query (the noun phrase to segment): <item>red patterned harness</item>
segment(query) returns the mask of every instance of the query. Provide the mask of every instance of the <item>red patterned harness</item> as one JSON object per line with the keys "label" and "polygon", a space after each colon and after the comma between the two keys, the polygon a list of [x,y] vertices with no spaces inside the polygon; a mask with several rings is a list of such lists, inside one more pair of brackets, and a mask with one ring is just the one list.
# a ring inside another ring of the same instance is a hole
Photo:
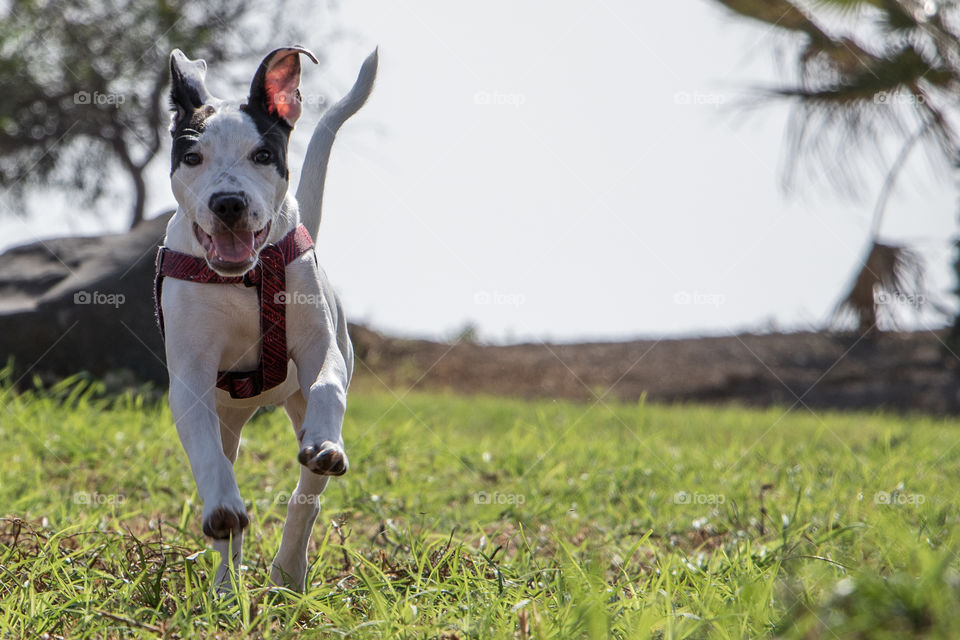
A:
{"label": "red patterned harness", "polygon": [[285,304],[286,300],[286,266],[315,245],[304,225],[300,225],[276,244],[268,244],[261,250],[257,265],[243,276],[225,277],[218,274],[209,267],[205,259],[171,250],[162,246],[158,249],[154,293],[157,318],[162,337],[164,332],[161,296],[163,278],[168,277],[203,284],[242,284],[256,287],[260,308],[261,354],[257,370],[245,372],[222,371],[217,374],[216,386],[228,392],[232,398],[240,399],[253,397],[278,385],[286,379],[289,358],[287,353]]}

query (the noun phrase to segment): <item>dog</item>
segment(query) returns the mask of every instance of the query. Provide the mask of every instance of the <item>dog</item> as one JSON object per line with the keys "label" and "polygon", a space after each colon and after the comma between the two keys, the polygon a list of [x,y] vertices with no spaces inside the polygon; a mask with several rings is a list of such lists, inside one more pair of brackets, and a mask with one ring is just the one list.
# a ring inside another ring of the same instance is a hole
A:
{"label": "dog", "polygon": [[273,50],[261,62],[244,101],[225,101],[211,95],[205,85],[206,63],[174,50],[170,56],[172,120],[171,186],[178,204],[157,257],[156,307],[164,342],[169,379],[169,404],[203,504],[202,528],[221,556],[214,583],[219,592],[235,586],[248,516],[233,472],[243,426],[260,405],[283,405],[290,419],[299,445],[299,481],[289,500],[280,547],[272,563],[270,579],[275,584],[302,591],[305,587],[308,543],[319,509],[318,498],[331,477],[344,474],[350,468],[341,431],[354,358],[342,308],[311,248],[319,230],[324,181],[331,148],[338,128],[364,104],[372,90],[379,62],[376,50],[365,60],[352,90],[325,113],[311,137],[295,198],[290,192],[287,149],[291,132],[303,108],[299,86],[302,55],[316,64],[316,57],[304,47],[292,46]]}

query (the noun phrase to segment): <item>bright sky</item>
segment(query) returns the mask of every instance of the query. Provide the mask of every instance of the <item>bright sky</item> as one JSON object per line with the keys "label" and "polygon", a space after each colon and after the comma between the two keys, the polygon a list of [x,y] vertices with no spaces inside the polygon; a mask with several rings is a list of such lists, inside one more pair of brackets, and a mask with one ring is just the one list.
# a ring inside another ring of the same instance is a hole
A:
{"label": "bright sky", "polygon": [[[329,47],[327,69],[304,69],[304,89],[324,88],[338,98],[349,87],[365,54],[379,43],[382,57],[378,84],[369,105],[344,127],[333,152],[319,244],[322,263],[343,297],[349,318],[404,335],[450,336],[468,321],[477,324],[481,336],[491,340],[614,338],[820,327],[864,254],[876,187],[860,202],[844,201],[814,184],[789,198],[778,188],[786,108],[768,107],[745,113],[733,104],[751,87],[777,81],[769,32],[733,19],[706,0],[650,4],[627,0],[454,3],[437,0],[352,0],[341,8],[342,25],[357,36]],[[931,288],[949,303],[951,238],[956,232],[956,192],[949,180],[932,180],[919,153],[891,202],[882,234],[888,241],[914,243],[928,260]],[[45,235],[95,231],[104,221],[62,217],[63,222],[0,220],[2,247]],[[171,205],[165,153],[155,161],[151,212]],[[314,105],[295,130],[294,152],[302,151],[320,111]],[[916,322],[937,325],[931,316]]]}

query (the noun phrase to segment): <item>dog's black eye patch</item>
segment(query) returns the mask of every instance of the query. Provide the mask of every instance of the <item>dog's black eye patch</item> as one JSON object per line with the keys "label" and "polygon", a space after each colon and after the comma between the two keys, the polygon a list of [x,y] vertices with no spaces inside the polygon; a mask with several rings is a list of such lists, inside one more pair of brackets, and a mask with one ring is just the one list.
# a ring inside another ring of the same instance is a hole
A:
{"label": "dog's black eye patch", "polygon": [[171,175],[175,172],[181,163],[193,166],[200,163],[191,163],[188,159],[185,163],[184,158],[187,154],[195,153],[194,147],[204,131],[206,122],[216,111],[213,106],[205,105],[182,117],[176,119],[172,128]]}
{"label": "dog's black eye patch", "polygon": [[[289,173],[287,163],[287,150],[291,128],[282,121],[260,109],[245,103],[240,108],[253,122],[262,140],[251,158],[259,164],[272,164],[284,180],[289,180]],[[257,161],[255,156],[263,150],[269,154],[270,158],[264,162]]]}

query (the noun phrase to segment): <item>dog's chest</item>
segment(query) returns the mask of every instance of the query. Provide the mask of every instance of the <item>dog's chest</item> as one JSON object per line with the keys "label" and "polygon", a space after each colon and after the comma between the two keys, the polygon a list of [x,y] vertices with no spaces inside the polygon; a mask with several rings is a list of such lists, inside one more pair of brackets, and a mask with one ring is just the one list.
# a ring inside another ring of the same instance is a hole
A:
{"label": "dog's chest", "polygon": [[219,364],[219,371],[236,370],[254,370],[259,363],[261,339],[260,326],[260,306],[255,287],[232,285],[219,285],[215,296],[219,298],[217,311],[213,316],[221,326],[219,328],[226,339]]}

